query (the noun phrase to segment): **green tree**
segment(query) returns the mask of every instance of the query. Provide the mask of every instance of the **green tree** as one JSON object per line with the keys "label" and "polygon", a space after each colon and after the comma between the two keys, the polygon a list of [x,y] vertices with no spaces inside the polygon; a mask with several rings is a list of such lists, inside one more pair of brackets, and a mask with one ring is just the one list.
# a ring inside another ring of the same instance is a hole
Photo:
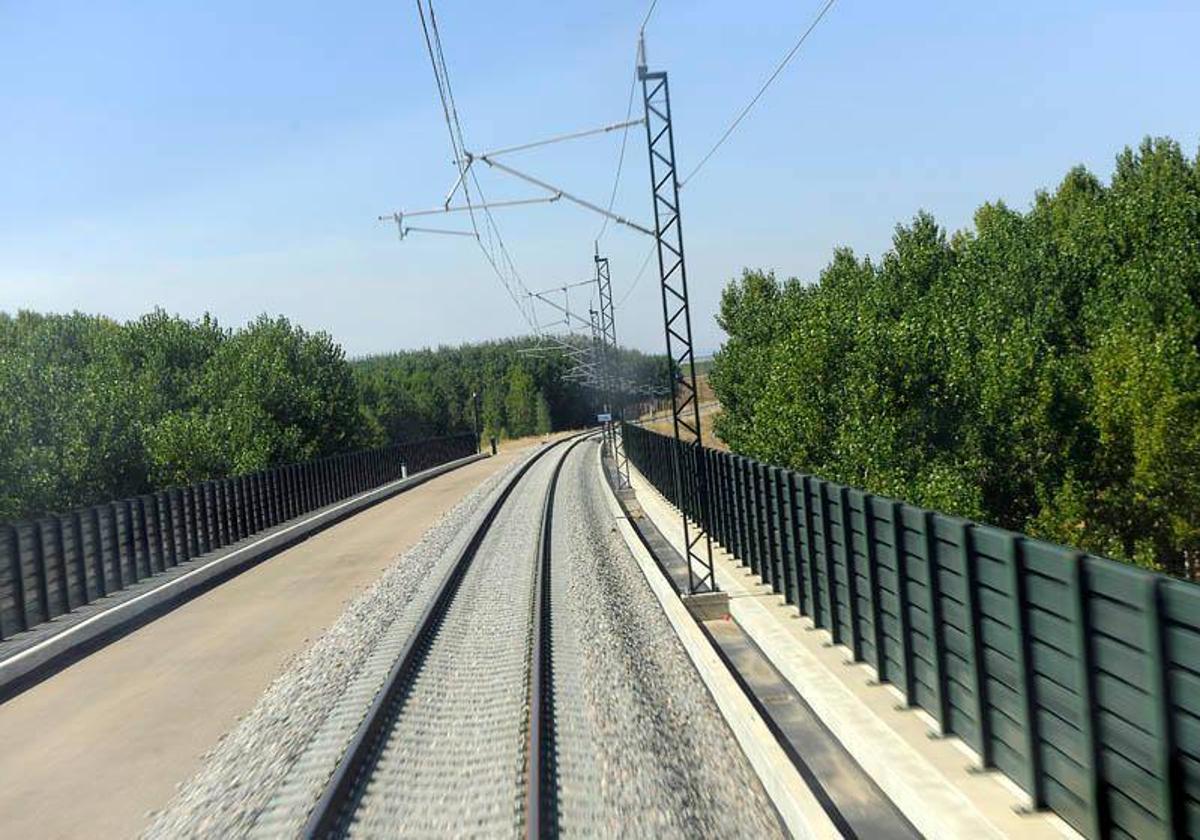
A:
{"label": "green tree", "polygon": [[17,518],[81,505],[100,498],[113,498],[143,491],[146,486],[139,431],[139,402],[144,395],[131,386],[132,372],[121,353],[119,325],[109,319],[75,313],[68,315],[42,315],[21,311],[15,316],[0,316],[0,438],[0,518]]}
{"label": "green tree", "polygon": [[[563,377],[571,363],[563,353],[527,353],[542,343],[528,338],[405,352],[347,362],[341,349],[324,333],[311,334],[281,318],[262,317],[239,329],[224,329],[208,314],[192,321],[157,310],[124,324],[93,315],[0,314],[0,500],[0,519],[17,519],[145,492],[153,489],[356,449],[471,430],[474,418],[470,395],[480,388],[485,435],[506,435],[510,401],[519,434],[586,423],[591,393]],[[661,360],[628,350],[621,357],[631,370],[652,370]]]}
{"label": "green tree", "polygon": [[890,250],[876,263],[839,249],[816,283],[780,282],[771,274],[747,271],[724,291],[718,321],[730,337],[714,361],[711,381],[724,407],[717,430],[735,450],[934,508],[1018,529],[1093,551],[1179,572],[1200,561],[1200,160],[1188,160],[1171,140],[1146,140],[1138,150],[1124,150],[1107,187],[1083,168],[1072,169],[1055,191],[1039,193],[1026,213],[987,203],[976,214],[973,228],[948,237],[926,213],[897,228]]}
{"label": "green tree", "polygon": [[543,393],[539,391],[536,397],[535,426],[535,434],[544,435],[552,431],[552,423],[549,402]]}
{"label": "green tree", "polygon": [[510,367],[507,378],[507,391],[505,405],[509,437],[523,437],[534,433],[535,429],[536,411],[534,383],[532,376],[519,365],[514,364]]}
{"label": "green tree", "polygon": [[278,463],[302,461],[358,447],[363,437],[356,386],[342,350],[324,333],[311,334],[283,319],[263,316],[225,340],[207,361],[193,387],[195,406],[166,414],[150,432],[147,443],[153,480],[159,484],[184,482],[217,475],[247,473]]}

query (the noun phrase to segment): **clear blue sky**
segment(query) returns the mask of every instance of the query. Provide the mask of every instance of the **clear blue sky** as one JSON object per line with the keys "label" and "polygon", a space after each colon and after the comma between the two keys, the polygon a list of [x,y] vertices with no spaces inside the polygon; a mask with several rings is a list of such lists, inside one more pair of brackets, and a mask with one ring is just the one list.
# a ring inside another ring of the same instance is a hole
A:
{"label": "clear blue sky", "polygon": [[[0,2],[0,308],[100,312],[128,319],[157,305],[193,318],[207,309],[231,326],[266,310],[333,333],[352,355],[519,333],[520,317],[468,239],[414,236],[402,244],[377,214],[439,203],[453,178],[445,131],[412,2]],[[998,198],[1022,208],[1079,162],[1108,178],[1115,152],[1149,134],[1174,136],[1191,155],[1199,142],[1200,4],[1193,0],[893,3],[841,0],[735,135],[685,191],[684,216],[698,345],[711,350],[721,339],[713,320],[721,286],[747,265],[812,279],[840,244],[874,255],[886,249],[894,224],[925,208],[951,229],[967,225],[977,204]],[[619,120],[624,115],[643,0],[599,3],[439,3],[439,19],[469,145],[482,149]],[[670,71],[680,165],[695,163],[813,17],[818,2],[721,2],[660,0],[647,31],[650,64]],[[563,204],[504,212],[499,221],[529,287],[588,278],[598,218]],[[602,203],[611,186],[619,138],[610,135],[511,160]],[[618,315],[621,340],[653,351],[662,347],[660,304],[649,272]],[[645,137],[633,133],[616,209],[634,219],[649,219]],[[618,297],[624,294],[647,248],[640,234],[612,229],[605,238]],[[528,195],[532,190],[489,174],[485,185],[494,198]]]}

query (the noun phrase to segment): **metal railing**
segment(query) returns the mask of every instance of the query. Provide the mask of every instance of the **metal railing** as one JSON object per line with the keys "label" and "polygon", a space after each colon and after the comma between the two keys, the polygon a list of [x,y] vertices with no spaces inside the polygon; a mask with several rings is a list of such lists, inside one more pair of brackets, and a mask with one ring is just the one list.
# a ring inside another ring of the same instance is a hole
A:
{"label": "metal railing", "polygon": [[723,547],[862,662],[873,665],[879,680],[899,687],[908,704],[930,712],[943,734],[958,736],[978,754],[982,766],[1000,770],[1028,792],[1036,808],[1050,808],[1087,837],[1200,837],[1200,586],[993,527],[942,514],[723,451],[680,447],[684,478],[677,487],[671,467],[673,439],[625,423],[623,431],[630,460],[667,499],[696,519],[699,512],[689,459],[704,458],[711,489],[710,520],[699,522]]}
{"label": "metal railing", "polygon": [[0,525],[0,640],[22,632],[192,559],[230,545],[292,519],[392,481],[477,452],[475,435],[462,434],[343,454],[224,479],[212,480],[26,521]]}

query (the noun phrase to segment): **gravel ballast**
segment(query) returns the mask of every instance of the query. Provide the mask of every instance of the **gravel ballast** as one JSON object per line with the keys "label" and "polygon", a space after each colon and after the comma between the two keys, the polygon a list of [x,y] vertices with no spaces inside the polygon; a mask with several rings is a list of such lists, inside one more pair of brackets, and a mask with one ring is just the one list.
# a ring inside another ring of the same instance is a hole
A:
{"label": "gravel ballast", "polygon": [[559,780],[558,805],[564,835],[662,837],[778,837],[784,834],[771,802],[688,657],[637,564],[614,525],[596,462],[596,442],[578,446],[567,460],[558,485],[553,526],[552,605],[552,644],[554,691],[554,739]]}
{"label": "gravel ballast", "polygon": [[566,444],[537,461],[520,482],[484,538],[449,607],[406,694],[355,809],[346,834],[351,837],[442,836],[518,836],[523,825],[531,621],[533,613],[534,574],[543,500],[553,471]]}

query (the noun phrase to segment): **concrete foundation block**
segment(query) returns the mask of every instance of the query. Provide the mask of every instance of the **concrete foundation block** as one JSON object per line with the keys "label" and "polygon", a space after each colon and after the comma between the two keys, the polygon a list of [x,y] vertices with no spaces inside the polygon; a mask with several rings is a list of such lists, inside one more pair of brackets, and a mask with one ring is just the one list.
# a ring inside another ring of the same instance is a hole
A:
{"label": "concrete foundation block", "polygon": [[691,615],[699,622],[722,619],[729,615],[729,599],[728,594],[722,591],[702,593],[682,596],[682,600]]}

